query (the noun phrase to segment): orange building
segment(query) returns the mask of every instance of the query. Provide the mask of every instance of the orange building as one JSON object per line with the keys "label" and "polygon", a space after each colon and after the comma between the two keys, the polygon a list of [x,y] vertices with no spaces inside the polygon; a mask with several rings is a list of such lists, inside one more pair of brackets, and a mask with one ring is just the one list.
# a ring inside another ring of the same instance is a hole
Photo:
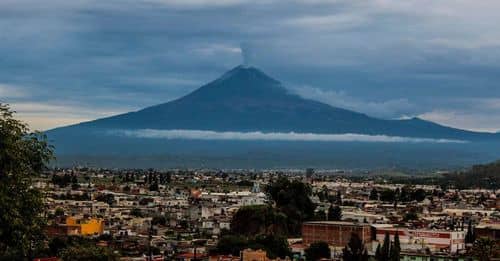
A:
{"label": "orange building", "polygon": [[104,228],[104,224],[103,220],[99,219],[92,218],[88,219],[77,219],[73,217],[67,217],[66,220],[66,226],[69,228],[74,228],[72,229],[68,229],[68,233],[74,234],[77,235],[101,235],[103,232]]}

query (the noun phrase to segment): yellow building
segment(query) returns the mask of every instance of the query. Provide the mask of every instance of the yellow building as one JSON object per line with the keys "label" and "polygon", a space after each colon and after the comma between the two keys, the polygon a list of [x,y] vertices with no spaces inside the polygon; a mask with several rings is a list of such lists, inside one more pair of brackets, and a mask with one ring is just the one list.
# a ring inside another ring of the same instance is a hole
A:
{"label": "yellow building", "polygon": [[67,217],[66,220],[66,226],[74,228],[76,228],[71,230],[72,234],[81,235],[101,235],[103,232],[104,228],[104,224],[103,220],[94,218],[86,219],[78,219],[74,217]]}

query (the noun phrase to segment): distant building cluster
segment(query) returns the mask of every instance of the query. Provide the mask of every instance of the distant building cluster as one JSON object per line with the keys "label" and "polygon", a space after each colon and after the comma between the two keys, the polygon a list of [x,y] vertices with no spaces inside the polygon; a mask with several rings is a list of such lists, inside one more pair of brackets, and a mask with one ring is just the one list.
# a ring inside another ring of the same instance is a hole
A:
{"label": "distant building cluster", "polygon": [[[48,238],[77,236],[93,239],[96,245],[104,246],[119,251],[122,260],[184,260],[237,261],[303,260],[311,244],[324,241],[332,251],[327,260],[342,260],[342,251],[348,243],[353,234],[357,235],[370,256],[374,256],[387,237],[391,243],[398,237],[401,260],[468,260],[475,239],[485,237],[500,243],[500,191],[478,189],[460,190],[451,188],[443,189],[435,185],[395,183],[383,178],[368,178],[350,177],[344,173],[330,173],[322,174],[309,169],[303,174],[269,171],[252,171],[172,170],[163,172],[152,170],[117,170],[76,168],[50,170],[34,184],[47,194],[46,202],[49,224],[46,228]],[[282,175],[308,183],[312,190],[311,199],[315,206],[315,219],[302,222],[301,236],[286,239],[292,254],[285,258],[270,258],[264,249],[243,249],[237,253],[214,253],[210,250],[217,246],[221,237],[231,229],[233,215],[242,207],[273,204],[265,192],[266,185]],[[333,206],[338,207],[339,214],[332,215]]]}

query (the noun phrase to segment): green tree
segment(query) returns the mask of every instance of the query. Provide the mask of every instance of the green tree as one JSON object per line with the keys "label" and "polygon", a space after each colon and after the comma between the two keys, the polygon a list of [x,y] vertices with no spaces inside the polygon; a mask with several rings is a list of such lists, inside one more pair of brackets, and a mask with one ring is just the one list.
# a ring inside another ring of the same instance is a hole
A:
{"label": "green tree", "polygon": [[380,242],[377,246],[375,254],[375,260],[382,261],[384,260],[384,256],[383,258]]}
{"label": "green tree", "polygon": [[371,200],[378,200],[378,192],[376,188],[373,188],[370,193],[369,198]]}
{"label": "green tree", "polygon": [[42,229],[45,223],[42,214],[44,213],[43,194],[37,189],[32,187],[32,179],[36,177],[45,169],[46,165],[53,157],[53,149],[48,143],[45,136],[39,133],[31,133],[26,124],[13,118],[13,113],[8,106],[0,103],[0,229],[0,258],[5,259],[16,257],[15,259],[28,259],[32,249],[40,246],[43,236]]}
{"label": "green tree", "polygon": [[308,261],[314,261],[318,260],[322,258],[331,258],[331,251],[327,243],[325,242],[316,242],[311,244],[310,245],[310,246],[304,250],[306,259]]}
{"label": "green tree", "polygon": [[420,188],[418,189],[413,192],[412,199],[417,201],[419,202],[423,201],[426,197],[426,191]]}
{"label": "green tree", "polygon": [[394,237],[394,242],[390,250],[390,260],[395,261],[399,261],[400,259],[400,253],[401,249],[399,237],[397,230],[396,233]]}
{"label": "green tree", "polygon": [[161,215],[157,215],[153,217],[151,223],[152,221],[153,225],[157,225],[166,226],[167,222],[167,220],[165,216]]}
{"label": "green tree", "polygon": [[392,202],[395,201],[396,197],[396,192],[390,189],[384,189],[380,194],[380,200],[388,202]]}
{"label": "green tree", "polygon": [[327,215],[324,210],[320,210],[316,212],[313,219],[316,221],[326,221],[327,219]]}
{"label": "green tree", "polygon": [[262,249],[266,251],[268,257],[272,259],[276,259],[277,257],[281,258],[290,257],[292,254],[287,241],[286,237],[274,235],[259,235],[254,239],[249,241],[249,248],[254,249]]}
{"label": "green tree", "polygon": [[65,213],[63,209],[59,207],[57,208],[56,209],[54,215],[57,217],[61,217],[65,215]]}
{"label": "green tree", "polygon": [[487,261],[491,260],[491,258],[496,256],[497,254],[497,246],[495,241],[491,239],[486,237],[483,237],[478,239],[473,243],[472,250],[472,254],[480,261]]}
{"label": "green tree", "polygon": [[475,237],[476,237],[473,229],[472,222],[473,221],[469,220],[467,232],[465,238],[465,243],[467,244],[471,244],[475,241]]}
{"label": "green tree", "polygon": [[274,259],[278,257],[283,258],[288,257],[292,254],[287,241],[286,237],[275,235],[263,235],[265,234],[258,235],[253,238],[249,238],[241,235],[230,234],[226,235],[223,235],[219,241],[213,252],[219,254],[230,254],[234,256],[238,256],[242,250],[247,248],[256,249],[262,249],[266,251],[269,258]]}
{"label": "green tree", "polygon": [[379,261],[385,260],[389,260],[390,254],[391,243],[390,240],[390,236],[388,232],[385,233],[385,234],[383,243],[381,247],[380,253],[380,257]]}
{"label": "green tree", "polygon": [[310,197],[312,193],[311,187],[307,184],[296,180],[290,181],[285,177],[280,177],[277,181],[273,182],[266,187],[266,192],[275,205],[278,211],[285,214],[287,218],[288,231],[290,235],[295,236],[300,235],[302,222],[308,220],[312,220],[314,217],[315,204],[311,201]]}
{"label": "green tree", "polygon": [[368,259],[368,255],[367,250],[363,243],[358,234],[352,232],[350,240],[343,250],[343,260],[348,261],[367,261]]}
{"label": "green tree", "polygon": [[418,216],[417,212],[413,209],[411,209],[411,210],[405,213],[403,217],[404,222],[405,221],[418,220]]}
{"label": "green tree", "polygon": [[63,261],[111,261],[118,260],[118,256],[108,249],[104,248],[87,245],[82,245],[80,246],[75,246],[69,247],[65,249],[60,252],[60,256]]}
{"label": "green tree", "polygon": [[231,232],[235,234],[252,237],[262,234],[270,234],[287,235],[287,216],[280,212],[270,206],[264,205],[257,205],[253,206],[247,206],[239,208],[237,212],[233,216],[231,222]]}
{"label": "green tree", "polygon": [[342,195],[340,190],[338,190],[336,196],[336,204],[340,206],[342,205]]}
{"label": "green tree", "polygon": [[143,217],[143,215],[141,209],[137,208],[133,208],[130,212],[130,216],[131,215],[135,217]]}
{"label": "green tree", "polygon": [[342,218],[342,211],[340,207],[339,206],[335,206],[331,205],[328,210],[328,220],[331,221],[340,221]]}
{"label": "green tree", "polygon": [[66,238],[62,237],[55,237],[51,239],[48,244],[49,249],[49,253],[51,256],[55,256],[58,255],[61,250],[66,248],[68,245]]}
{"label": "green tree", "polygon": [[230,254],[234,256],[239,256],[241,250],[242,250],[248,247],[248,241],[246,237],[239,235],[225,235],[220,238],[213,252],[217,253],[218,254]]}

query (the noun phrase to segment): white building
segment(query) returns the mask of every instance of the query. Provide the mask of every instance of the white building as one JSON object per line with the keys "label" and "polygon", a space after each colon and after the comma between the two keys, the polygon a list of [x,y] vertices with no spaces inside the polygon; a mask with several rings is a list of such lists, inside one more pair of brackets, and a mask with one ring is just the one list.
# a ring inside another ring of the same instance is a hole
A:
{"label": "white building", "polygon": [[[398,233],[402,250],[416,250],[429,248],[432,252],[444,252],[455,253],[459,250],[465,249],[465,237],[466,231],[429,230],[418,229],[414,230],[405,228],[385,228],[381,227],[376,229],[376,239],[379,243],[383,243],[386,232],[390,234],[391,241],[394,240],[395,233]],[[374,243],[374,247],[378,246]]]}

